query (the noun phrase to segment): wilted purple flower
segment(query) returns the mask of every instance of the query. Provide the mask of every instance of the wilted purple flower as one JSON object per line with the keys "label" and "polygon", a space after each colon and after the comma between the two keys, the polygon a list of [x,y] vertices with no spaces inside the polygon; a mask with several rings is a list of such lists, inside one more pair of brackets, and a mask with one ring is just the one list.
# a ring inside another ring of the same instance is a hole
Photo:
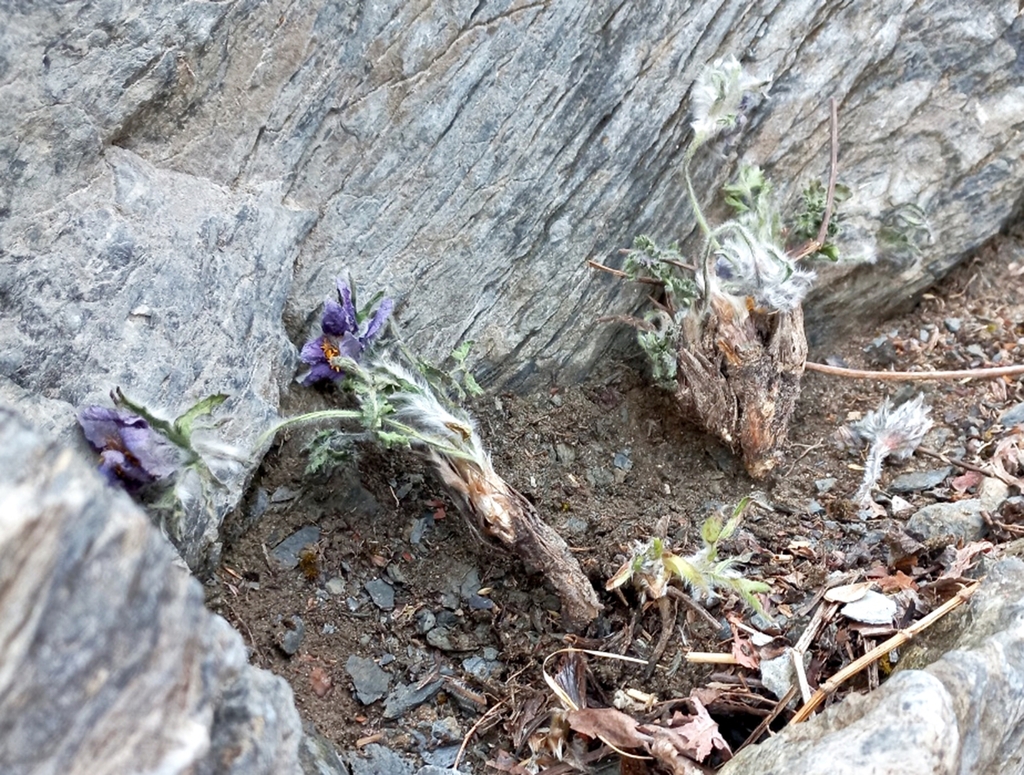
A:
{"label": "wilted purple flower", "polygon": [[359,321],[349,286],[339,278],[336,282],[340,303],[330,299],[326,300],[322,320],[322,335],[308,342],[303,346],[300,358],[312,368],[302,383],[308,385],[321,380],[338,380],[345,374],[333,360],[339,356],[358,361],[361,354],[379,333],[394,307],[393,299],[383,298],[369,318]]}
{"label": "wilted purple flower", "polygon": [[90,445],[100,452],[100,469],[110,481],[120,483],[130,490],[136,490],[145,485],[166,477],[176,471],[178,454],[175,447],[159,433],[155,431],[145,419],[124,410],[99,406],[87,406],[79,411],[78,421]]}

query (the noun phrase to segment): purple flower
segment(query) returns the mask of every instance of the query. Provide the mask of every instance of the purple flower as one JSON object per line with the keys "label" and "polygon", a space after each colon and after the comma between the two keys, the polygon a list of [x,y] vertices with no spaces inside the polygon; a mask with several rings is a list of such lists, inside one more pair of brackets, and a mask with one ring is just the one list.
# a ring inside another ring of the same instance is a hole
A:
{"label": "purple flower", "polygon": [[340,303],[330,299],[326,300],[322,320],[322,335],[308,342],[303,346],[300,357],[311,369],[303,381],[306,386],[321,380],[335,381],[344,377],[344,373],[334,361],[339,355],[357,361],[383,327],[394,306],[393,299],[383,298],[373,313],[365,319],[360,320],[355,308],[350,287],[340,279],[336,281]]}
{"label": "purple flower", "polygon": [[145,419],[124,410],[99,406],[87,406],[79,411],[78,420],[90,445],[100,453],[100,469],[109,480],[124,485],[128,490],[133,491],[173,473],[177,466],[177,454],[174,446],[152,428]]}

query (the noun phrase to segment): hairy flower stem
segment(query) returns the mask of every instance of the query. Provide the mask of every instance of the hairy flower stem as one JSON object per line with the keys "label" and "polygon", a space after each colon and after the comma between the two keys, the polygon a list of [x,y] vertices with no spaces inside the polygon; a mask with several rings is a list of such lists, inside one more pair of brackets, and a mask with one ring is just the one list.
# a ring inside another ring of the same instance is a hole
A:
{"label": "hairy flower stem", "polygon": [[872,490],[881,477],[882,465],[889,452],[884,446],[873,443],[866,461],[864,473],[861,485],[854,497],[855,501],[863,507],[869,506],[872,502],[871,494]]}
{"label": "hairy flower stem", "polygon": [[703,293],[702,304],[705,314],[710,308],[710,293],[713,264],[712,258],[714,251],[719,245],[704,215],[697,197],[693,183],[690,169],[692,160],[697,150],[703,143],[703,138],[696,136],[690,144],[684,156],[683,165],[683,171],[691,206],[697,223],[704,237],[701,266],[703,282]]}

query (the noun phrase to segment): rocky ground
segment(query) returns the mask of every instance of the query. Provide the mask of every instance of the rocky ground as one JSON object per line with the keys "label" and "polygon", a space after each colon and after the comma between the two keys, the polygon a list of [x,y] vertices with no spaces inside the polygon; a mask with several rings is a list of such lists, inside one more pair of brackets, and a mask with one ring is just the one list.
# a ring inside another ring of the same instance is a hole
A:
{"label": "rocky ground", "polygon": [[[609,704],[618,689],[668,702],[700,690],[725,739],[736,748],[776,702],[753,671],[683,660],[686,652],[731,652],[734,634],[728,616],[794,642],[827,582],[874,580],[887,592],[912,590],[912,603],[901,603],[900,614],[909,622],[936,603],[934,580],[956,562],[950,544],[990,551],[1020,534],[1021,498],[975,471],[919,452],[903,464],[886,463],[874,512],[866,513],[849,500],[859,485],[864,453],[842,443],[840,430],[890,397],[899,401],[923,392],[935,424],[923,446],[950,459],[1020,474],[1024,389],[1021,379],[897,383],[807,373],[782,464],[769,482],[752,482],[728,450],[690,427],[666,394],[647,384],[641,358],[607,365],[585,385],[558,386],[532,396],[485,395],[473,406],[500,473],[525,494],[566,539],[601,594],[605,612],[584,634],[568,639],[560,625],[558,597],[516,559],[477,542],[439,482],[416,456],[365,449],[352,468],[310,478],[303,475],[309,430],[290,433],[267,457],[245,505],[225,528],[233,540],[208,591],[209,604],[243,632],[255,663],[288,678],[303,716],[340,750],[357,750],[450,768],[465,741],[461,761],[481,773],[487,764],[513,772],[549,727],[548,708],[559,704],[541,674],[543,660],[569,642],[647,660],[663,628],[658,607],[644,606],[630,587],[618,595],[602,591],[633,542],[662,533],[680,553],[696,550],[706,516],[752,495],[754,501],[738,533],[722,546],[723,555],[747,558],[746,575],[772,585],[764,601],[772,623],[727,597],[710,608],[717,624],[680,605],[659,669],[648,676],[645,665],[591,658],[589,687]],[[865,328],[860,336],[811,349],[811,360],[878,370],[966,369],[1024,362],[1024,243],[1018,233],[985,246],[903,317]],[[819,683],[881,635],[835,622],[822,636],[807,671]],[[586,753],[578,739],[569,758]],[[743,686],[742,701],[728,687]]]}

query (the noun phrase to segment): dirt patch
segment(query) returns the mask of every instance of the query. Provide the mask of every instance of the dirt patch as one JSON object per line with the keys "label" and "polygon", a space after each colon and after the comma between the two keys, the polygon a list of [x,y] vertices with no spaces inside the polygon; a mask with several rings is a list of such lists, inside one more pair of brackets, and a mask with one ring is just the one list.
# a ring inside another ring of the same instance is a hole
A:
{"label": "dirt patch", "polygon": [[[476,539],[430,470],[415,455],[364,449],[353,466],[319,478],[304,477],[306,431],[293,432],[268,454],[245,505],[228,524],[223,566],[209,587],[209,604],[239,629],[252,649],[252,660],[291,682],[301,714],[342,751],[374,741],[447,767],[467,733],[493,708],[471,737],[463,758],[479,771],[503,749],[520,758],[528,754],[525,742],[554,699],[540,675],[541,660],[566,644],[555,593],[511,556]],[[756,505],[721,552],[749,557],[747,575],[772,583],[768,604],[779,634],[796,638],[807,619],[810,603],[831,572],[852,571],[851,579],[894,560],[887,540],[911,511],[894,514],[890,486],[897,474],[945,468],[942,462],[918,454],[902,465],[887,464],[881,484],[885,513],[867,520],[849,500],[860,480],[861,457],[836,442],[836,431],[890,395],[899,400],[923,391],[935,422],[925,445],[950,456],[983,464],[1010,431],[998,423],[1001,412],[1024,400],[1022,381],[883,383],[806,373],[783,461],[770,481],[753,482],[730,451],[689,425],[668,395],[647,383],[641,358],[610,366],[584,385],[558,386],[531,396],[487,395],[473,407],[499,473],[522,492],[566,539],[601,595],[605,613],[572,643],[647,659],[662,628],[656,607],[641,608],[634,592],[606,594],[604,584],[621,564],[632,541],[651,538],[662,527],[671,545],[685,552],[700,546],[700,528],[707,515],[753,494]],[[810,359],[872,369],[959,369],[1024,362],[1024,248],[1019,234],[993,241],[920,301],[915,311],[824,349],[812,349]],[[609,704],[615,691],[629,686],[666,701],[728,677],[719,669],[682,660],[684,651],[728,651],[730,610],[750,621],[752,612],[728,598],[711,609],[719,628],[682,606],[660,669],[647,678],[643,664],[593,662],[594,686]],[[971,497],[976,489],[955,470],[932,486],[898,494],[914,508]],[[730,743],[740,742],[759,721],[755,713],[712,709]],[[307,547],[288,553],[281,543],[304,528],[318,528]],[[305,411],[324,397],[306,394],[284,413]],[[990,530],[990,540],[1011,536]]]}

